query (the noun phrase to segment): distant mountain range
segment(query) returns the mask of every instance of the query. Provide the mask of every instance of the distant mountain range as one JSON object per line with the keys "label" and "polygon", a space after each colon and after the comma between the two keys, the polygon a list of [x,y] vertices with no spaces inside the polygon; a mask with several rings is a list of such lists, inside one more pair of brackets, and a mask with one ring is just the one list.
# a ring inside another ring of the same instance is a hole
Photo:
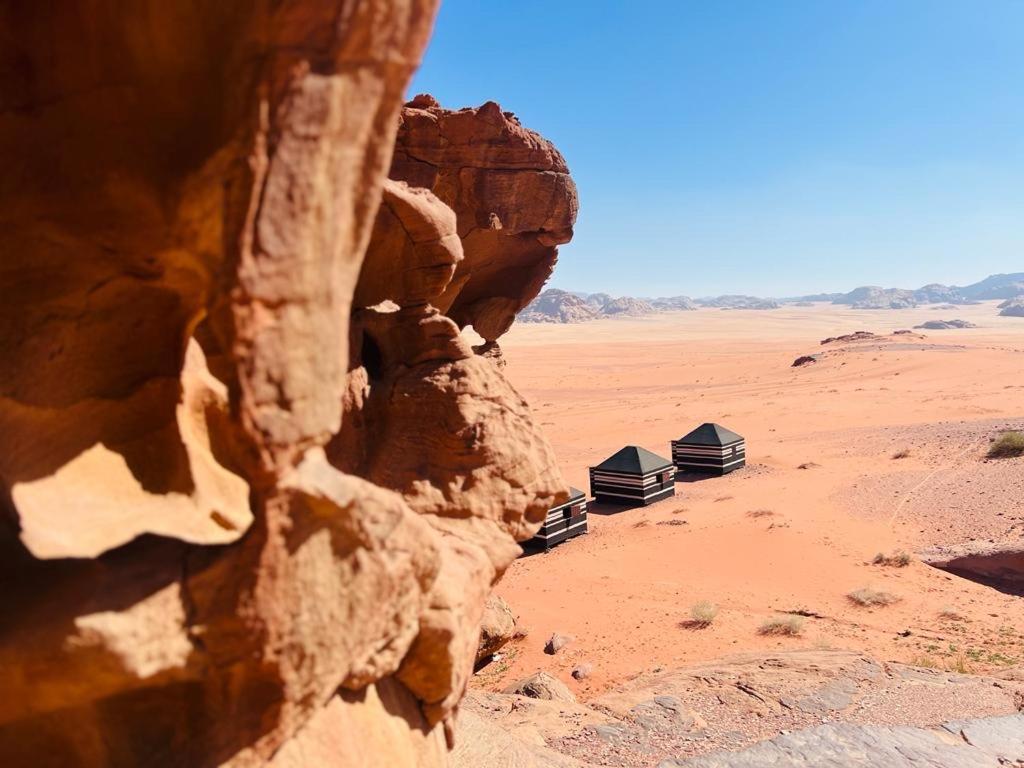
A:
{"label": "distant mountain range", "polygon": [[749,309],[766,310],[778,308],[784,304],[805,305],[817,302],[827,302],[859,309],[901,309],[926,304],[965,305],[987,300],[1005,300],[1002,314],[1017,315],[1024,304],[1024,272],[992,275],[976,283],[965,286],[930,284],[914,290],[873,286],[861,286],[847,293],[825,293],[777,299],[740,295],[727,295],[693,299],[686,296],[651,298],[615,297],[605,293],[586,294],[547,288],[517,316],[520,322],[572,323],[613,316],[643,316],[665,311],[694,310],[702,307],[725,309]]}
{"label": "distant mountain range", "polygon": [[[832,303],[849,305],[855,308],[880,309],[913,307],[922,304],[971,304],[986,300],[1010,299],[1024,294],[1024,273],[996,274],[970,285],[959,287],[933,283],[914,290],[868,286],[859,287],[848,293],[831,298]],[[811,297],[802,297],[805,301]]]}

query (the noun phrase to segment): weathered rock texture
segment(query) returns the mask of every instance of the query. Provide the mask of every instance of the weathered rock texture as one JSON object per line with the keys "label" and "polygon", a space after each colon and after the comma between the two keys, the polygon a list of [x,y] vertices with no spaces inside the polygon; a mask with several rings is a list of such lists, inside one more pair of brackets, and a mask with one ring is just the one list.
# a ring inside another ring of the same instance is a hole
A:
{"label": "weathered rock texture", "polygon": [[434,303],[461,327],[469,325],[487,341],[494,341],[509,328],[517,313],[539,293],[555,266],[558,245],[570,241],[578,207],[576,191],[563,158],[550,142],[520,124],[515,115],[491,101],[475,109],[443,110],[431,96],[420,95],[404,108],[390,176],[430,190],[455,211],[465,257],[444,293]]}
{"label": "weathered rock texture", "polygon": [[[1011,765],[1024,758],[1021,706],[1024,684],[1020,669],[1009,669],[993,678],[879,662],[852,652],[807,650],[761,656],[747,655],[678,670],[645,673],[583,704],[559,698],[532,698],[518,694],[471,690],[459,717],[474,736],[464,740],[455,754],[457,768],[484,766],[666,766],[777,766],[1000,765],[993,755],[1003,754]],[[507,750],[508,762],[490,756]]]}
{"label": "weathered rock texture", "polygon": [[[477,110],[401,109],[401,97],[429,36],[436,0],[364,0],[125,4],[62,0],[4,5],[0,54],[0,247],[5,256],[0,271],[0,474],[4,491],[0,532],[0,690],[0,764],[7,766],[442,766],[454,713],[473,665],[484,598],[551,505],[566,498],[549,447],[494,361],[473,354],[455,323],[474,323],[491,342],[507,327],[504,315],[531,300],[572,229],[577,200],[563,161],[549,144],[489,104]],[[401,117],[403,128],[397,170],[438,193],[386,181]]]}
{"label": "weathered rock texture", "polygon": [[490,658],[514,638],[516,631],[516,620],[511,609],[504,599],[497,595],[493,595],[486,601],[481,622],[480,639],[476,656],[476,663],[480,664]]}

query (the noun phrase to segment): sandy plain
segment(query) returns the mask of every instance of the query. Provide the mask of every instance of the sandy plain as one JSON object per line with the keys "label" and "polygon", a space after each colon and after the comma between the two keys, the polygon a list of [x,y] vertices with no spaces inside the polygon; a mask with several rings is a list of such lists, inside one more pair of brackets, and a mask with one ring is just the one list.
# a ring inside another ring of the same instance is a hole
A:
{"label": "sandy plain", "polygon": [[[1024,663],[1024,598],[937,570],[917,560],[902,568],[871,565],[875,553],[911,552],[970,541],[1021,542],[1024,538],[1024,459],[986,461],[988,439],[1002,428],[1024,426],[1024,319],[998,317],[994,302],[955,309],[857,310],[823,304],[766,311],[708,309],[571,325],[517,325],[502,341],[510,379],[530,403],[552,442],[566,481],[587,491],[587,469],[626,444],[638,444],[667,457],[670,442],[704,421],[718,421],[747,437],[748,467],[723,478],[677,483],[675,498],[641,509],[591,507],[590,534],[514,563],[497,587],[530,634],[476,676],[473,685],[493,689],[542,669],[558,676],[584,701],[640,674],[748,652],[788,649],[852,649],[886,660],[981,672]],[[918,332],[877,341],[821,346],[820,339],[863,329],[883,335],[930,320],[954,317],[977,323],[974,329]],[[785,612],[806,614],[799,637],[774,637],[758,634],[763,621]],[[846,593],[868,586],[897,596],[894,605],[869,609],[852,604]],[[690,606],[706,599],[720,608],[707,629],[687,628]],[[543,643],[555,631],[574,636],[572,644],[554,657],[543,654]],[[581,661],[594,665],[591,677],[576,682],[569,673]],[[793,369],[796,356],[822,353],[817,364]]]}

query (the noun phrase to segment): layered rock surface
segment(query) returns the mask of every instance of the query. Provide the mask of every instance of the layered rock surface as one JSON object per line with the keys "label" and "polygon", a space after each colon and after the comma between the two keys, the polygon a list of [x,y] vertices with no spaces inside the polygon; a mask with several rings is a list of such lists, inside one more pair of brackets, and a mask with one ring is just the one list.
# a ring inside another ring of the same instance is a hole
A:
{"label": "layered rock surface", "polygon": [[[973,676],[878,661],[854,652],[805,650],[764,655],[746,655],[678,670],[647,672],[583,704],[564,697],[535,698],[517,693],[471,692],[463,715],[467,738],[454,755],[456,768],[475,768],[480,765],[551,766],[750,766],[889,765],[886,759],[907,755],[906,761],[892,765],[999,765],[992,757],[1000,753],[1012,761],[1024,758],[1019,710],[1024,708],[1024,687],[1019,670],[1008,669],[998,677]],[[498,743],[516,760],[482,762]]]}
{"label": "layered rock surface", "polygon": [[[551,505],[566,498],[550,449],[522,400],[489,357],[475,355],[458,328],[473,323],[491,343],[507,328],[508,315],[532,299],[572,230],[577,198],[563,161],[551,145],[493,105],[458,112],[401,105],[401,96],[426,44],[437,5],[433,0],[194,4],[186,8],[147,2],[116,8],[66,0],[59,9],[23,3],[3,10],[7,44],[0,53],[3,205],[0,338],[7,357],[0,376],[0,474],[4,490],[0,569],[6,589],[0,628],[0,764],[14,766],[288,766],[444,765],[455,714],[474,661],[487,592]],[[386,181],[401,123],[395,176]]]}

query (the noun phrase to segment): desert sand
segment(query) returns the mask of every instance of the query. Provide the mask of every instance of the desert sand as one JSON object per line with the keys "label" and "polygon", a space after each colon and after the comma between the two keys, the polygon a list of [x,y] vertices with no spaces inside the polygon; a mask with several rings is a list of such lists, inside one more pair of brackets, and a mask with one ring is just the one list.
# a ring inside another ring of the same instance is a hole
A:
{"label": "desert sand", "polygon": [[[591,506],[590,534],[515,562],[497,587],[530,634],[475,677],[474,686],[494,689],[540,669],[556,674],[584,701],[640,674],[750,652],[808,649],[852,649],[882,659],[979,673],[1019,662],[1024,655],[1024,599],[927,566],[915,558],[907,568],[871,565],[874,555],[974,541],[1019,542],[1024,534],[1024,459],[985,461],[987,440],[1005,426],[1024,426],[1024,320],[998,316],[993,302],[946,311],[929,309],[870,311],[823,305],[764,311],[701,310],[572,325],[518,325],[502,341],[510,378],[531,404],[555,449],[565,480],[588,490],[587,469],[625,444],[637,444],[668,457],[670,442],[704,421],[718,421],[747,437],[748,467],[725,477],[677,483],[675,498],[638,510]],[[975,329],[917,332],[877,341],[820,346],[820,339],[861,329],[885,335],[930,320],[954,317],[977,323]],[[757,633],[761,623],[783,611],[806,616],[798,637],[768,637]],[[852,604],[846,593],[868,586],[897,596],[893,606],[866,608]],[[703,629],[687,628],[690,606],[704,599],[721,608],[713,624]],[[575,639],[555,657],[543,654],[544,641],[556,630]],[[581,661],[594,665],[592,676],[577,682],[569,673]],[[796,356],[823,353],[819,363],[791,368]]]}

